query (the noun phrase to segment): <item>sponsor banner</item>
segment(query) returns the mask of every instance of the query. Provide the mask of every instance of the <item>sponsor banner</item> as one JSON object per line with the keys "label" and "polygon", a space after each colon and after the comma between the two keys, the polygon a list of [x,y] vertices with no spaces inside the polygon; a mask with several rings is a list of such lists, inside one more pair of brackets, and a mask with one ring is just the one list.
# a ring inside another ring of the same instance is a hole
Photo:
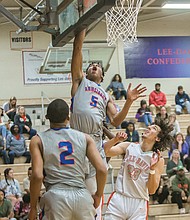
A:
{"label": "sponsor banner", "polygon": [[144,37],[142,38],[138,38],[138,42],[132,43],[127,44],[124,49],[125,64],[126,74],[126,78],[185,78],[190,77],[190,37]]}
{"label": "sponsor banner", "polygon": [[70,83],[71,81],[71,75],[70,73],[64,74],[39,74],[39,70],[44,58],[46,51],[22,51],[23,63],[23,73],[24,77],[23,77],[25,86],[26,85],[35,84],[51,84]]}

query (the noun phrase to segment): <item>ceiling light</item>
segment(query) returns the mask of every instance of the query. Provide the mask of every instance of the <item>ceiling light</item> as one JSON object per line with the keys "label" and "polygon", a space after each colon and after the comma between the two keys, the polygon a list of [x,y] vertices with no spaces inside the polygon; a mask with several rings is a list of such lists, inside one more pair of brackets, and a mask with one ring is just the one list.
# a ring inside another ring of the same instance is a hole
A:
{"label": "ceiling light", "polygon": [[184,4],[176,3],[174,4],[170,3],[167,3],[163,4],[162,8],[169,9],[190,9],[190,4]]}

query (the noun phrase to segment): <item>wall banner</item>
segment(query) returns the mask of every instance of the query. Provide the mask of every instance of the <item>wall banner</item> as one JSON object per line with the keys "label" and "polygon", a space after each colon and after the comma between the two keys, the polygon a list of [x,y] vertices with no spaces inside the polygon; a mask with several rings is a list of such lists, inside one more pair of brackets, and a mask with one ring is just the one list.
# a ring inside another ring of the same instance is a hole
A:
{"label": "wall banner", "polygon": [[125,67],[126,73],[126,78],[190,78],[190,37],[139,37],[138,42],[134,43],[128,43],[124,48]]}
{"label": "wall banner", "polygon": [[70,83],[71,81],[71,75],[70,73],[66,74],[39,74],[39,70],[44,58],[46,51],[22,51],[23,65],[23,75],[24,83],[25,85],[36,84],[51,84]]}
{"label": "wall banner", "polygon": [[11,31],[10,34],[10,45],[11,49],[32,49],[33,47],[33,37],[32,32],[22,33],[18,34],[14,31]]}

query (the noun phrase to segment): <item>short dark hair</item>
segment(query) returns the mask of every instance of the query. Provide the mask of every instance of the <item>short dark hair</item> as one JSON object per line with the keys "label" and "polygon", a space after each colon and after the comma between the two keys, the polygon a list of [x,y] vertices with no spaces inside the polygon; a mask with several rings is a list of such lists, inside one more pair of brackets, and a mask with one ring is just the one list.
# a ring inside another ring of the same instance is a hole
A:
{"label": "short dark hair", "polygon": [[46,118],[50,120],[51,123],[62,123],[68,118],[69,114],[69,107],[67,103],[62,99],[56,99],[53,101],[48,105]]}
{"label": "short dark hair", "polygon": [[123,121],[121,124],[121,128],[124,129],[126,129],[128,124],[128,121]]}
{"label": "short dark hair", "polygon": [[29,166],[28,171],[32,170],[32,167],[30,167]]}
{"label": "short dark hair", "polygon": [[26,204],[29,204],[30,202],[30,194],[24,194],[23,198],[23,202]]}
{"label": "short dark hair", "polygon": [[161,86],[161,84],[160,83],[156,83],[155,86],[156,87],[157,86]]}
{"label": "short dark hair", "polygon": [[183,87],[183,86],[178,86],[178,91],[184,88]]}
{"label": "short dark hair", "polygon": [[161,130],[158,135],[158,137],[160,140],[154,144],[153,149],[153,151],[157,152],[156,151],[158,150],[163,151],[170,148],[172,144],[174,139],[172,135],[169,133],[173,130],[173,126],[174,125],[170,124],[169,120],[165,119],[156,118],[154,124],[155,124],[159,126]]}
{"label": "short dark hair", "polygon": [[[87,75],[89,67],[93,64],[96,63],[100,65],[102,70],[102,74],[103,78],[105,75],[104,68],[101,63],[97,62],[91,62],[86,69],[86,71],[85,71]],[[101,83],[103,80],[102,78]]]}

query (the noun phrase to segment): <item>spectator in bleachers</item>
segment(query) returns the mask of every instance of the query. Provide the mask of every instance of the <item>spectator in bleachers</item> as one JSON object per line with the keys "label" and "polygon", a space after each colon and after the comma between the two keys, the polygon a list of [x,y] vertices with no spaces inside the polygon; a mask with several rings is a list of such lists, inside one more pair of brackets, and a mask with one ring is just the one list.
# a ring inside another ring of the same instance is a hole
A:
{"label": "spectator in bleachers", "polygon": [[3,144],[6,149],[6,138],[9,133],[10,133],[9,128],[9,118],[4,111],[2,107],[0,107],[0,135],[2,135],[3,143]]}
{"label": "spectator in bleachers", "polygon": [[13,218],[14,214],[13,212],[13,208],[11,202],[7,199],[5,197],[5,193],[1,188],[0,190],[0,220],[6,220],[10,219],[11,220],[15,220],[17,219]]}
{"label": "spectator in bleachers", "polygon": [[3,107],[6,114],[7,114],[11,121],[14,121],[14,118],[16,114],[17,105],[17,101],[16,97],[11,97],[9,101],[9,102],[4,103]]}
{"label": "spectator in bleachers", "polygon": [[183,134],[182,133],[178,133],[175,137],[174,144],[173,142],[172,147],[169,154],[170,156],[171,154],[174,149],[178,149],[180,153],[180,158],[187,170],[190,171],[190,162],[189,151],[189,147],[187,143],[184,138]]}
{"label": "spectator in bleachers", "polygon": [[169,184],[168,177],[161,176],[160,181],[160,183],[158,189],[157,188],[156,193],[152,195],[153,200],[153,204],[162,204],[166,201],[167,201],[169,194]]}
{"label": "spectator in bleachers", "polygon": [[168,161],[166,169],[166,174],[167,172],[168,177],[170,177],[174,175],[176,175],[178,165],[179,166],[183,166],[183,164],[180,158],[180,153],[178,149],[174,149],[172,152],[171,157],[172,158]]}
{"label": "spectator in bleachers", "polygon": [[135,130],[135,126],[133,122],[128,122],[126,129],[126,131],[125,131],[127,135],[127,137],[126,141],[129,142],[133,142],[138,143],[139,141],[139,134],[137,130]]}
{"label": "spectator in bleachers", "polygon": [[142,122],[145,123],[146,126],[148,126],[152,124],[152,116],[150,110],[147,106],[146,100],[141,100],[140,105],[141,107],[138,109],[135,117],[138,121],[138,122]]}
{"label": "spectator in bleachers", "polygon": [[5,197],[11,201],[14,208],[15,203],[22,200],[21,194],[20,185],[18,181],[19,180],[14,179],[13,169],[11,168],[6,168],[4,171],[4,179],[0,181],[0,189],[1,189],[5,191]]}
{"label": "spectator in bleachers", "polygon": [[186,212],[185,207],[184,209],[183,203],[188,202],[190,202],[190,181],[185,175],[185,171],[183,166],[179,166],[178,168],[177,166],[177,173],[173,180],[172,181],[172,197],[171,199],[172,203],[177,203],[179,210],[180,214],[185,214]]}
{"label": "spectator in bleachers", "polygon": [[187,127],[187,132],[185,140],[187,143],[189,147],[189,156],[190,154],[190,126]]}
{"label": "spectator in bleachers", "polygon": [[7,137],[7,146],[9,161],[10,164],[14,164],[14,158],[17,157],[23,156],[26,157],[26,163],[30,163],[31,158],[30,153],[31,152],[27,151],[27,148],[24,136],[21,134],[20,133],[20,129],[18,124],[14,124],[11,128],[11,135],[10,133]]}
{"label": "spectator in bleachers", "polygon": [[173,123],[173,132],[172,130],[171,134],[173,137],[178,133],[180,132],[180,128],[179,123],[176,118],[176,114],[175,113],[171,113],[169,116],[169,121],[172,125]]}
{"label": "spectator in bleachers", "polygon": [[122,79],[120,75],[119,74],[115,74],[110,84],[107,88],[106,91],[109,91],[111,95],[112,94],[115,98],[117,100],[118,100],[122,98],[123,95],[126,101],[127,97],[127,93],[122,82]]}
{"label": "spectator in bleachers", "polygon": [[35,136],[37,132],[36,131],[36,130],[32,128],[32,122],[30,117],[27,113],[26,115],[25,108],[23,106],[19,106],[18,108],[18,112],[15,116],[14,121],[14,123],[19,125],[20,129],[20,133],[23,134],[21,133],[26,133],[30,135],[29,137],[29,141],[33,136]]}
{"label": "spectator in bleachers", "polygon": [[156,112],[161,110],[161,107],[165,107],[168,114],[170,114],[171,106],[167,105],[167,101],[165,93],[161,92],[160,89],[161,85],[160,83],[156,83],[155,86],[155,90],[150,93],[149,98],[149,104],[150,110],[154,116],[155,114],[156,116]]}
{"label": "spectator in bleachers", "polygon": [[155,120],[160,119],[168,119],[168,117],[169,117],[165,107],[163,106],[162,106],[159,113],[156,114]]}
{"label": "spectator in bleachers", "polygon": [[190,99],[188,95],[189,94],[184,93],[186,92],[184,91],[182,86],[178,86],[178,91],[175,97],[175,105],[176,103],[175,110],[177,115],[180,115],[181,114],[183,109],[186,108],[187,111],[190,115]]}
{"label": "spectator in bleachers", "polygon": [[32,167],[29,167],[28,170],[28,177],[24,178],[23,183],[23,187],[24,191],[28,194],[30,194],[30,180],[32,173]]}
{"label": "spectator in bleachers", "polygon": [[28,218],[28,217],[30,210],[30,194],[24,194],[22,199],[24,200],[22,201],[17,201],[14,207],[15,217],[19,220],[27,220]]}

